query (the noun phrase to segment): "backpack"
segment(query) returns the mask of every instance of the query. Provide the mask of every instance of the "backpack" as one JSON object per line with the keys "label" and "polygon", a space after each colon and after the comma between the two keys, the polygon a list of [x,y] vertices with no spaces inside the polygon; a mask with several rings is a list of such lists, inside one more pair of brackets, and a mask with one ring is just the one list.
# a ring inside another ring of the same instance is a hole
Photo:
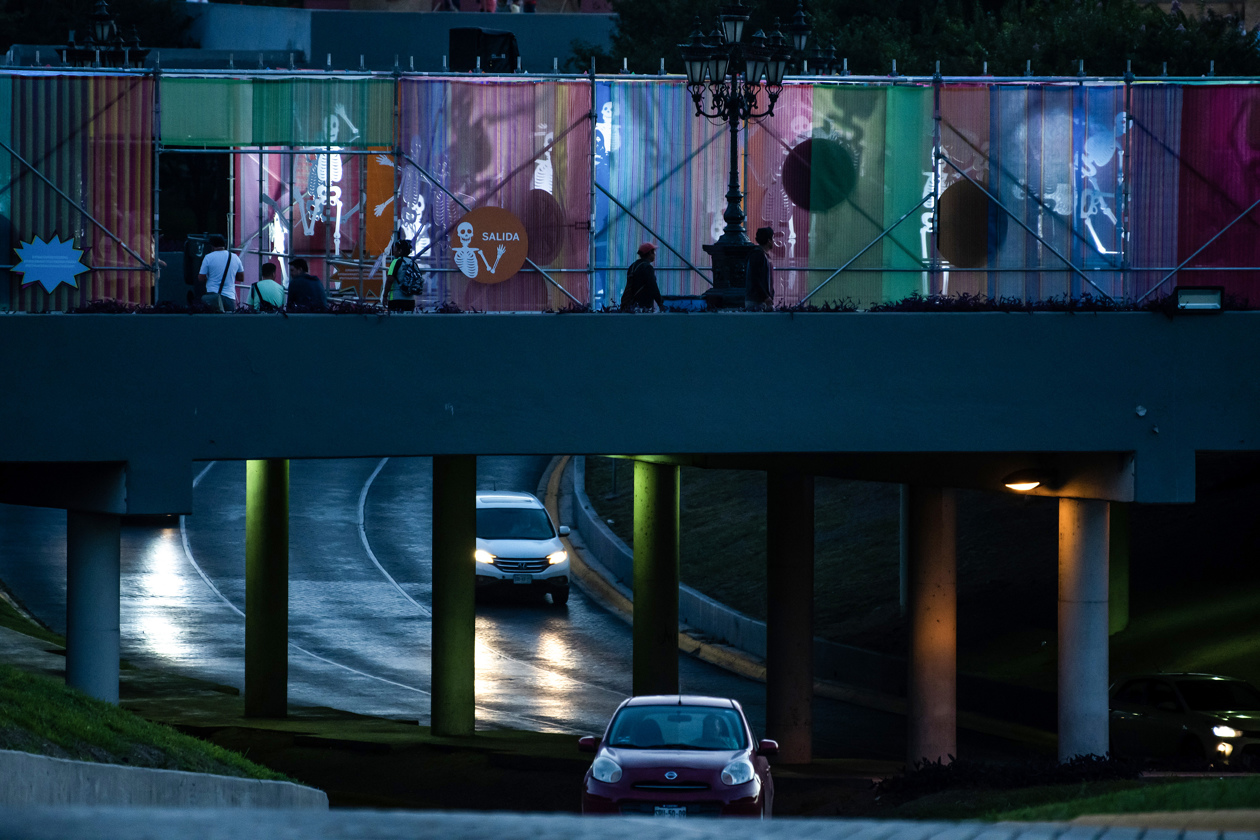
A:
{"label": "backpack", "polygon": [[408,296],[422,295],[425,285],[425,280],[423,274],[417,266],[413,258],[401,258],[396,268],[396,287],[401,294]]}

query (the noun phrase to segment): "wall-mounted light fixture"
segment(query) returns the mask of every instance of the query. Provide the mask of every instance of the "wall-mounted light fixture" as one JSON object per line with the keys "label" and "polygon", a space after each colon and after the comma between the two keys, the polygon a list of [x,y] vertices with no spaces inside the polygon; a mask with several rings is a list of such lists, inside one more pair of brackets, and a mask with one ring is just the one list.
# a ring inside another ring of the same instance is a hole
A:
{"label": "wall-mounted light fixture", "polygon": [[1029,469],[1024,469],[1012,473],[1003,479],[1003,483],[1006,488],[1019,492],[1027,492],[1044,485],[1048,486],[1052,483],[1050,475],[1045,470]]}
{"label": "wall-mounted light fixture", "polygon": [[1219,312],[1223,310],[1223,304],[1224,288],[1219,286],[1184,286],[1175,288],[1176,312]]}

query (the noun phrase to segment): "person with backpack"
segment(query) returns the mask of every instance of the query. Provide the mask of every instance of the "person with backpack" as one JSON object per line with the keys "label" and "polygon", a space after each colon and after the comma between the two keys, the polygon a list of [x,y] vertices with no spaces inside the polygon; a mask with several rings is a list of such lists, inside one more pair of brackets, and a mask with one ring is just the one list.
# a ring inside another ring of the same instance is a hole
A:
{"label": "person with backpack", "polygon": [[651,310],[654,304],[663,312],[665,308],[663,299],[658,286],[653,265],[657,249],[653,243],[645,242],[638,248],[638,259],[628,268],[626,285],[621,298],[620,307],[622,311]]}
{"label": "person with backpack", "polygon": [[413,311],[416,305],[415,298],[424,292],[424,277],[412,256],[413,245],[411,240],[403,237],[400,230],[392,247],[390,257],[386,264],[386,277],[382,292],[382,300],[391,311]]}

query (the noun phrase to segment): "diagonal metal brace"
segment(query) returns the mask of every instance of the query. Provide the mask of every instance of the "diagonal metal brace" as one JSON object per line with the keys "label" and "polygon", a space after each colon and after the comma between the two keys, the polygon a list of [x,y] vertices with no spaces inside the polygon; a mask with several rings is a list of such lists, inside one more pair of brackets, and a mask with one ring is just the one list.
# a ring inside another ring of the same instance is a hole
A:
{"label": "diagonal metal brace", "polygon": [[[417,169],[417,171],[459,205],[465,212],[469,212],[470,208],[423,167],[415,161],[409,155],[403,154],[401,158]],[[532,260],[527,257],[526,263],[541,274],[544,278],[559,290],[578,306],[585,306],[581,302],[549,274]],[[435,244],[430,241],[430,245],[421,250],[416,256],[420,256]],[[443,237],[449,236],[449,229],[443,233]]]}
{"label": "diagonal metal brace", "polygon": [[641,219],[600,184],[596,183],[595,186],[620,209],[662,243],[666,249],[683,261],[687,266],[712,287],[713,281],[668,242],[658,234],[645,222]]}
{"label": "diagonal metal brace", "polygon": [[[888,235],[934,196],[930,194],[925,194],[922,199],[890,226],[884,230],[853,256],[804,297],[797,305],[802,305],[831,281],[844,271],[875,245]],[[914,269],[918,272],[923,269]]]}
{"label": "diagonal metal brace", "polygon": [[155,266],[147,262],[120,238],[49,179],[33,165],[2,140],[0,140],[0,145],[25,167],[43,181],[81,213],[95,224],[137,261],[145,270],[154,271]]}
{"label": "diagonal metal brace", "polygon": [[1259,199],[1225,226],[1175,268],[1166,275],[1136,301],[1140,303],[1162,286],[1171,278],[1182,270],[1186,265],[1237,223],[1249,215],[1260,203]]}
{"label": "diagonal metal brace", "polygon": [[995,204],[1026,231],[1058,258],[1073,272],[1078,275],[1098,291],[1106,300],[1114,302],[1092,279],[1042,237],[1034,231],[1013,212],[1008,208],[985,187],[977,182],[944,154],[938,154],[938,159],[945,162],[967,181],[979,189]]}

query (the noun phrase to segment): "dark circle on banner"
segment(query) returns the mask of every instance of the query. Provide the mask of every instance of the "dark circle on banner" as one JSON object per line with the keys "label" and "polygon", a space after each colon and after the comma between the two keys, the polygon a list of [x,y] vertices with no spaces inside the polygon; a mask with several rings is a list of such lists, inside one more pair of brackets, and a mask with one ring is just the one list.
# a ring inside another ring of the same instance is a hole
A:
{"label": "dark circle on banner", "polygon": [[541,266],[552,264],[558,257],[563,247],[567,231],[563,209],[553,195],[541,189],[531,189],[526,196],[523,218],[529,241],[528,257]]}
{"label": "dark circle on banner", "polygon": [[825,212],[848,198],[857,185],[857,169],[851,153],[838,142],[825,138],[810,138],[799,144],[790,151],[783,165],[782,178],[785,191],[795,205],[811,212]]}
{"label": "dark circle on banner", "polygon": [[517,216],[504,208],[489,206],[474,208],[459,220],[448,241],[452,263],[466,277],[479,283],[492,284],[503,282],[518,273],[524,264],[529,250],[529,239],[526,229]]}
{"label": "dark circle on banner", "polygon": [[961,180],[948,187],[939,198],[939,249],[942,256],[955,268],[980,268],[987,265],[990,246],[997,248],[1004,238],[1006,226],[1005,214],[999,208],[995,208],[983,189],[971,181]]}

